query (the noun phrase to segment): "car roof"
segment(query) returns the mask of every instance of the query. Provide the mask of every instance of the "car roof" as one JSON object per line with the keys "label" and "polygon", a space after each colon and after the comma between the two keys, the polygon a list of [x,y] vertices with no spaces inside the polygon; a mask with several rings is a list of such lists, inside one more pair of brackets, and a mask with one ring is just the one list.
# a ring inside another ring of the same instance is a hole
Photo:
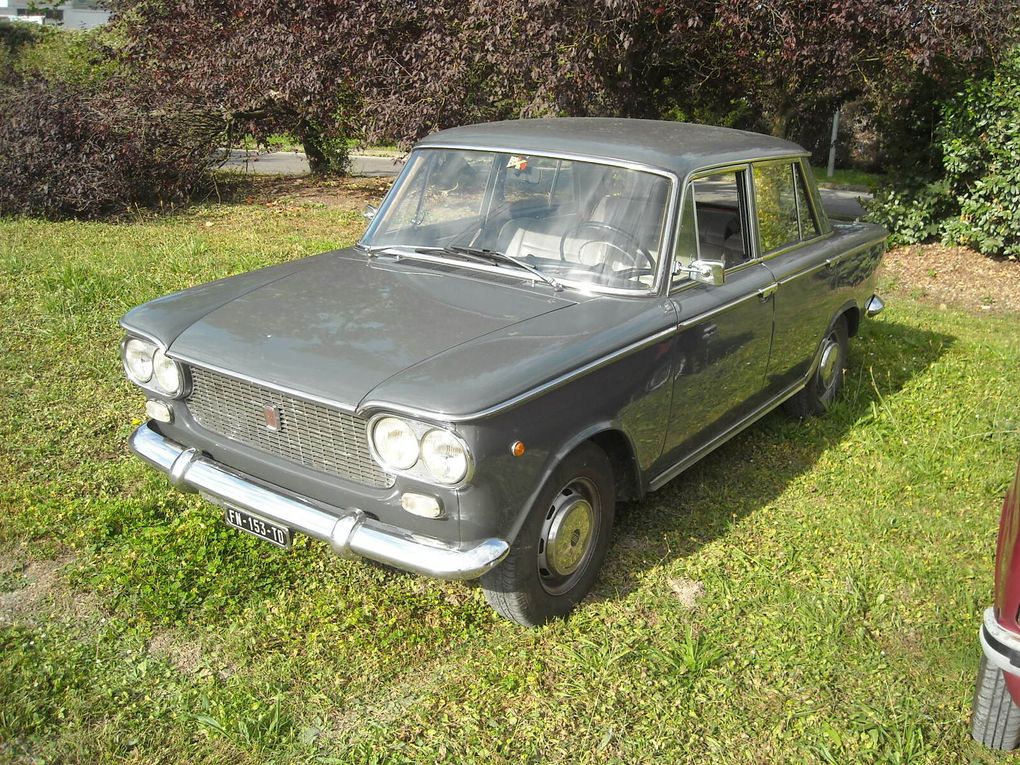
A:
{"label": "car roof", "polygon": [[644,165],[673,173],[682,178],[700,168],[780,156],[808,155],[798,144],[762,134],[714,126],[667,121],[615,118],[544,118],[481,123],[436,132],[419,142],[416,146],[449,146],[484,149],[505,149],[523,154],[536,153],[564,154]]}

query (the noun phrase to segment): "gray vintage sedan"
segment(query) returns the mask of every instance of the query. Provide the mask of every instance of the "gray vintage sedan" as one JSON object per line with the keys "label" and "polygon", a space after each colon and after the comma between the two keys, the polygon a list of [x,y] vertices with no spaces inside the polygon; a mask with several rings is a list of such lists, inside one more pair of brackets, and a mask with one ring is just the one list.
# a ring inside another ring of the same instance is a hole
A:
{"label": "gray vintage sedan", "polygon": [[822,208],[804,149],[791,143],[747,132],[678,123],[619,119],[541,119],[484,124],[438,132],[417,145],[358,245],[195,287],[139,306],[123,317],[122,357],[128,377],[145,392],[148,421],[131,436],[131,448],[181,490],[196,491],[223,508],[226,523],[286,549],[297,532],[326,541],[340,555],[357,555],[420,574],[453,579],[478,579],[491,606],[506,618],[531,626],[568,613],[588,593],[609,550],[616,503],[654,491],[781,403],[800,417],[824,412],[841,390],[849,336],[883,305],[874,294],[875,271],[884,250],[886,231],[870,224],[830,222]]}

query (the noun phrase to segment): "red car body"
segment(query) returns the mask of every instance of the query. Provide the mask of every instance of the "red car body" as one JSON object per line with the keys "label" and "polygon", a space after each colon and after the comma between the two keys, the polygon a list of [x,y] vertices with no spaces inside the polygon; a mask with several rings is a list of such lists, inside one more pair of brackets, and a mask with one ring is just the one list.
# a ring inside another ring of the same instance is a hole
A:
{"label": "red car body", "polygon": [[979,672],[973,707],[972,732],[975,739],[991,747],[1002,749],[1015,749],[1020,742],[1020,505],[1020,504],[1020,464],[1003,504],[997,545],[993,607],[986,610],[979,636],[984,655]]}

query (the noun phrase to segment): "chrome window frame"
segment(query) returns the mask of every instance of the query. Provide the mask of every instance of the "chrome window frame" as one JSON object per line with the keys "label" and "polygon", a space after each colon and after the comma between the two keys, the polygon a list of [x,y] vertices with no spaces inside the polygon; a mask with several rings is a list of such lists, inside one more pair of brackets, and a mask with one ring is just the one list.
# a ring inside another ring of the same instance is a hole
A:
{"label": "chrome window frame", "polygon": [[[751,167],[753,160],[743,160],[736,162],[732,162],[700,168],[689,173],[684,181],[680,210],[686,201],[686,195],[693,192],[692,184],[701,178],[728,172],[745,172],[745,181],[741,192],[745,212],[748,219],[747,242],[749,258],[744,262],[725,269],[727,274],[736,272],[761,260],[757,238],[757,211],[755,206],[751,175]],[[699,285],[689,275],[673,281],[672,264],[670,268],[671,283],[667,294],[671,294]],[[695,197],[695,218],[694,223],[696,232],[697,258],[700,259],[700,232],[697,227],[697,202]],[[679,243],[679,219],[677,236],[674,242],[673,258],[676,258],[675,248]],[[750,219],[754,220],[753,226]]]}
{"label": "chrome window frame", "polygon": [[[594,164],[648,173],[666,179],[670,184],[663,224],[659,242],[659,257],[656,264],[656,271],[651,288],[635,289],[616,288],[564,279],[556,279],[563,285],[586,294],[603,294],[624,297],[644,297],[661,295],[672,271],[673,254],[671,245],[675,246],[680,179],[677,174],[659,167],[637,162],[572,153],[526,149],[495,145],[474,145],[454,143],[430,143],[412,150],[404,167],[387,193],[375,216],[357,244],[360,248],[369,249],[375,247],[365,240],[371,238],[393,200],[393,192],[412,166],[411,158],[417,153],[435,149],[518,154]],[[512,268],[471,263],[463,260],[436,255],[429,258],[471,270],[496,272],[502,275],[521,277],[521,271]],[[405,245],[393,245],[397,248]]]}
{"label": "chrome window frame", "polygon": [[[819,228],[819,233],[809,239],[801,239],[766,253],[762,252],[757,215],[755,221],[756,236],[758,239],[758,245],[762,263],[824,240],[830,238],[834,232],[825,216],[824,220],[818,213],[822,209],[817,194],[817,183],[811,190],[811,184],[807,184],[807,176],[804,170],[804,164],[809,154],[801,154],[756,160],[750,164],[772,164],[788,162],[799,168],[794,177],[804,179],[806,198],[811,209],[811,213]],[[798,203],[798,220],[799,218],[799,201]],[[826,225],[823,227],[823,219]]]}
{"label": "chrome window frame", "polygon": [[762,160],[751,163],[752,190],[756,203],[757,199],[757,187],[754,170],[759,167],[784,164],[789,167],[793,184],[795,206],[797,211],[798,239],[786,242],[772,250],[765,251],[761,238],[760,221],[756,215],[755,222],[760,252],[763,259],[768,259],[778,254],[789,251],[811,240],[804,240],[800,218],[799,203],[796,197],[797,187],[796,183],[797,173],[794,167],[800,164],[801,158],[792,158],[782,157],[777,159]]}

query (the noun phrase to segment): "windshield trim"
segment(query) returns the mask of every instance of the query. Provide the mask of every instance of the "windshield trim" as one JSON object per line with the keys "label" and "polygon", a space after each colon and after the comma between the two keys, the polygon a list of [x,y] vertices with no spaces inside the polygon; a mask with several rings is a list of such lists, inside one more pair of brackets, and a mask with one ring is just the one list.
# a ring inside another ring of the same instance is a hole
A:
{"label": "windshield trim", "polygon": [[[558,278],[559,282],[565,286],[584,292],[628,296],[644,296],[660,294],[670,270],[676,238],[678,192],[681,187],[679,175],[663,168],[627,160],[564,152],[554,152],[509,146],[464,144],[451,142],[437,142],[417,145],[411,150],[401,172],[394,181],[368,227],[355,246],[365,251],[381,252],[393,248],[366,243],[382,220],[394,197],[393,193],[413,165],[411,158],[420,153],[431,150],[452,150],[501,153],[523,153],[528,155],[622,168],[652,174],[666,179],[670,185],[666,215],[660,236],[660,256],[656,265],[656,272],[652,287],[631,289],[612,287]],[[448,257],[443,258],[436,256],[435,261],[481,270],[489,270],[484,264],[472,264],[466,261]],[[498,274],[520,276],[520,270],[492,266]],[[397,245],[398,250],[406,245]]]}
{"label": "windshield trim", "polygon": [[[525,270],[497,265],[491,265],[440,255],[441,248],[436,248],[437,255],[419,251],[426,248],[419,248],[409,245],[385,245],[374,247],[367,251],[370,257],[389,254],[395,256],[397,260],[414,260],[445,265],[454,265],[466,269],[506,276],[534,284],[543,284],[553,289],[549,283]],[[623,296],[646,296],[656,294],[655,288],[635,290],[599,285],[556,277],[557,283],[564,287],[586,294],[601,294]]]}

